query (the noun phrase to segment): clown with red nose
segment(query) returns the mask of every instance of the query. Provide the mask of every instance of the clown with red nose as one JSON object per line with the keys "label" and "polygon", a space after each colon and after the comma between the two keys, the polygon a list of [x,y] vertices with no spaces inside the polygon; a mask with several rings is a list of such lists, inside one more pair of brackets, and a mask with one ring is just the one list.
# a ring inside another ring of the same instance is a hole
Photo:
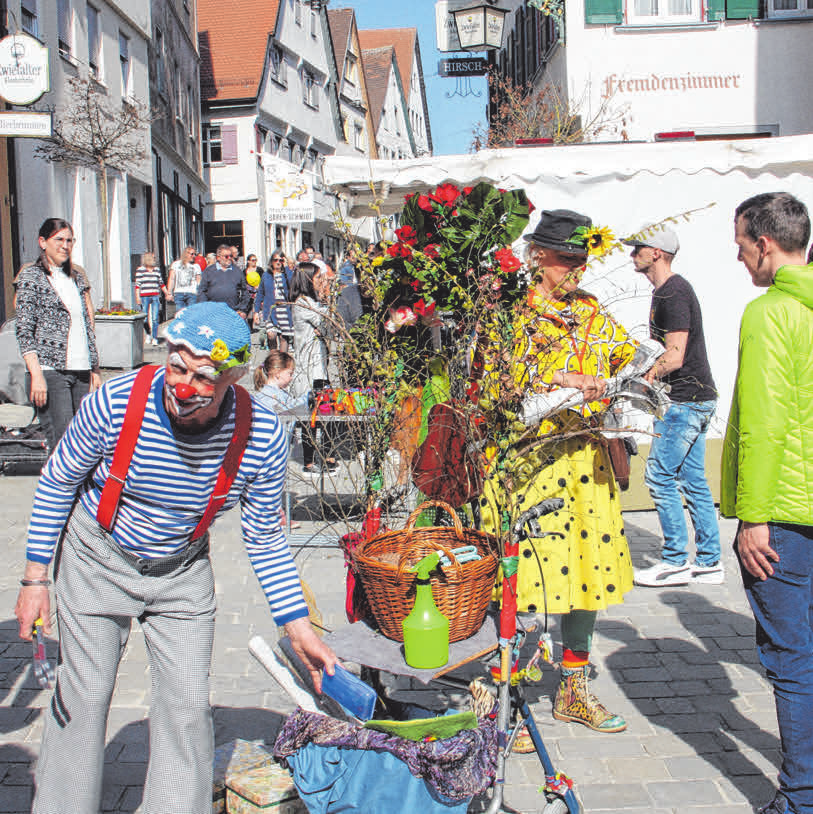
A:
{"label": "clown with red nose", "polygon": [[240,369],[250,359],[250,332],[244,320],[234,319],[228,306],[217,302],[204,302],[189,306],[167,326],[165,333],[169,351],[164,386],[164,405],[171,421],[178,426],[199,431],[215,420],[229,387],[244,372]]}

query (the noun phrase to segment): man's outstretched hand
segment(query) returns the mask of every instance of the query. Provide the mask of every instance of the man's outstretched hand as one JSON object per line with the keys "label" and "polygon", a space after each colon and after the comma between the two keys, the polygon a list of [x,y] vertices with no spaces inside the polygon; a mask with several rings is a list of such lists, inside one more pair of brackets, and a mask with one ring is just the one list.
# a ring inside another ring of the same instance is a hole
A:
{"label": "man's outstretched hand", "polygon": [[315,632],[308,617],[302,617],[285,624],[284,629],[289,638],[294,651],[304,664],[310,673],[316,691],[321,693],[322,667],[326,670],[329,675],[333,675],[335,666],[338,661],[336,654],[322,640]]}

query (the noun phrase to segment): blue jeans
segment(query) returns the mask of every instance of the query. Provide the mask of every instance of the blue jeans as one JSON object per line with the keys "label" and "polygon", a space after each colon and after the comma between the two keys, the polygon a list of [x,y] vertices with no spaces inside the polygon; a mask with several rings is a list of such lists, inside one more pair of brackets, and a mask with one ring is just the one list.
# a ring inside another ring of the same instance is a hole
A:
{"label": "blue jeans", "polygon": [[158,295],[149,295],[145,296],[141,296],[140,310],[147,313],[147,320],[149,324],[145,326],[153,339],[157,339],[157,333],[159,321],[159,313],[160,299]]}
{"label": "blue jeans", "polygon": [[672,403],[663,419],[655,419],[653,431],[660,436],[654,438],[646,465],[645,480],[658,513],[664,539],[662,559],[672,565],[683,565],[687,562],[688,534],[681,496],[685,498],[695,532],[696,564],[705,568],[720,561],[720,541],[717,515],[705,474],[705,447],[706,433],[716,406],[716,401]]}
{"label": "blue jeans", "polygon": [[788,799],[795,814],[813,814],[813,672],[813,627],[811,613],[813,606],[813,526],[769,523],[770,543],[781,559],[772,564],[775,573],[763,582],[742,569],[743,584],[757,624],[756,637],[760,660],[773,686],[782,746],[783,760],[779,775],[780,790]]}
{"label": "blue jeans", "polygon": [[194,292],[175,292],[173,296],[176,306],[176,312],[193,304],[197,301],[197,294]]}

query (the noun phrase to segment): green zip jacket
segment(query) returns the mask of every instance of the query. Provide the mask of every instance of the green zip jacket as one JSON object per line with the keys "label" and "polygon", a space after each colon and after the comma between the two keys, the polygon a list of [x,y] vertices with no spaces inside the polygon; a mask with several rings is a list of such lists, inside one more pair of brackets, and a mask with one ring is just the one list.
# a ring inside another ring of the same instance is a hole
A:
{"label": "green zip jacket", "polygon": [[723,452],[720,514],[755,523],[772,521],[813,526],[813,268],[812,264],[805,266],[786,265],[779,269],[772,285],[764,295],[749,303],[744,312],[740,330],[738,371]]}

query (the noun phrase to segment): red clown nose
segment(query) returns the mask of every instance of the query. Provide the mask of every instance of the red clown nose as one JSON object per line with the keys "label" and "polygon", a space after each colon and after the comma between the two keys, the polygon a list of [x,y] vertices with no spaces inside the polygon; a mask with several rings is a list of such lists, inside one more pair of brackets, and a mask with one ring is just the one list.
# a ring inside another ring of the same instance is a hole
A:
{"label": "red clown nose", "polygon": [[184,383],[180,383],[175,386],[174,390],[176,398],[181,401],[184,401],[189,399],[196,395],[196,391],[191,385]]}

